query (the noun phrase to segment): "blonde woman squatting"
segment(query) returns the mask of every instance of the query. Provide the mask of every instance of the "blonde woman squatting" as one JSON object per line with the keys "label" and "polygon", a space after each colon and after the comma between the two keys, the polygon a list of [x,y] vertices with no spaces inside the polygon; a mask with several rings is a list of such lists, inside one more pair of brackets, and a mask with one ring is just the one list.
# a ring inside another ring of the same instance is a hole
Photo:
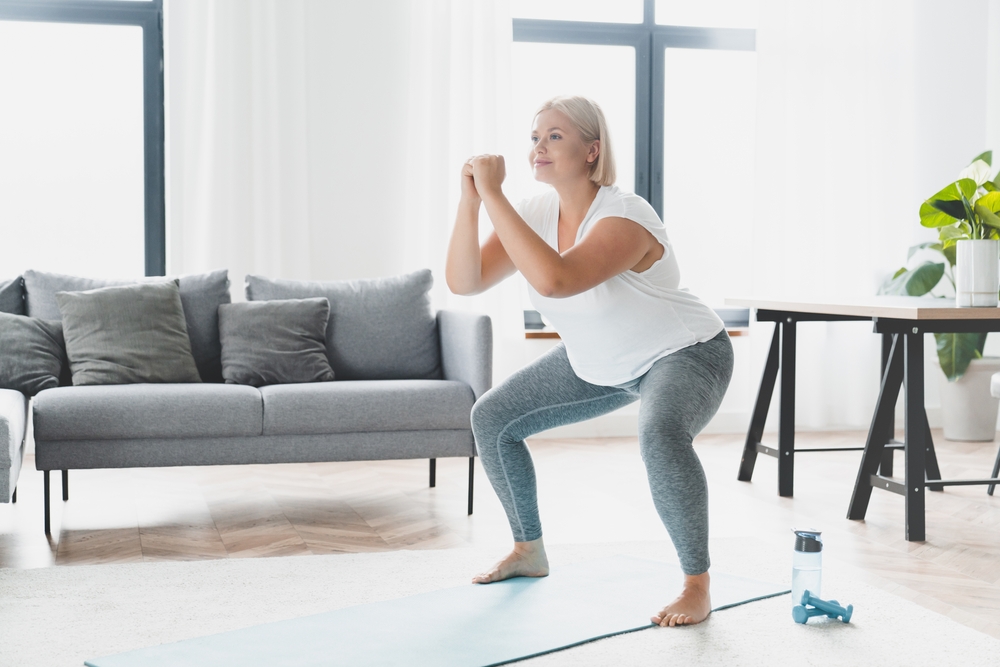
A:
{"label": "blonde woman squatting", "polygon": [[[733,350],[721,319],[694,295],[679,289],[679,264],[662,222],[645,200],[615,187],[615,166],[606,122],[599,105],[583,97],[558,97],[544,103],[533,119],[528,157],[535,179],[552,187],[544,193],[513,206],[501,191],[506,170],[500,155],[477,155],[463,164],[461,198],[447,255],[446,278],[449,288],[460,296],[481,293],[518,271],[526,278],[532,303],[557,329],[563,342],[483,395],[472,408],[472,426],[481,462],[505,510],[514,539],[512,552],[472,580],[484,585],[517,576],[542,577],[549,573],[537,503],[535,471],[524,439],[540,431],[606,414],[641,398],[638,422],[640,447],[654,504],[676,549],[685,577],[680,595],[650,617],[652,622],[665,627],[705,621],[711,611],[708,541],[708,493],[705,474],[691,443],[718,410],[732,376]],[[482,204],[494,229],[485,242],[479,243],[479,212]]]}

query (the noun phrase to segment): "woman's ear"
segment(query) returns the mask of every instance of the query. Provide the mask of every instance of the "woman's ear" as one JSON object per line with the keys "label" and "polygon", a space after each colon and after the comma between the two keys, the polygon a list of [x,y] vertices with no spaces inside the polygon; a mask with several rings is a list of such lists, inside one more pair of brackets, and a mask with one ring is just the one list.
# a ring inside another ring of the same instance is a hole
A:
{"label": "woman's ear", "polygon": [[587,160],[587,164],[594,164],[596,161],[600,153],[600,140],[595,140],[591,145],[588,151]]}

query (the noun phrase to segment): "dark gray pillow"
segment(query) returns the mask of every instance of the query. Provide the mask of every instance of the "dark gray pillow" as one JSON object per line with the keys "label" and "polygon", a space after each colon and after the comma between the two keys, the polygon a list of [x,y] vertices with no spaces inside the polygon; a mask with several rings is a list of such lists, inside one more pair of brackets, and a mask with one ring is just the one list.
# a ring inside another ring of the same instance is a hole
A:
{"label": "dark gray pillow", "polygon": [[43,390],[58,387],[63,370],[66,363],[62,327],[58,321],[48,321],[0,312],[0,388],[18,390],[30,397]]}
{"label": "dark gray pillow", "polygon": [[201,381],[192,353],[177,279],[118,287],[108,287],[80,292],[57,292],[55,297],[61,313],[65,340],[74,385],[91,385],[149,383],[192,383]]}
{"label": "dark gray pillow", "polygon": [[307,298],[309,299],[261,301],[223,305],[219,309],[220,332],[222,343],[222,372],[226,383],[259,386],[278,384],[332,381],[335,375],[326,356],[325,336],[330,310],[327,298]]}
{"label": "dark gray pillow", "polygon": [[11,281],[0,281],[0,313],[8,313],[16,315],[25,315],[23,278],[19,276]]}
{"label": "dark gray pillow", "polygon": [[[227,270],[220,270],[209,273],[179,277],[180,292],[191,348],[202,380],[206,382],[222,382],[221,365],[221,347],[218,325],[218,306],[231,302]],[[34,271],[25,271],[24,278],[26,297],[26,314],[39,318],[57,320],[61,317],[54,295],[61,291],[70,292],[83,291],[112,286],[121,286],[147,282],[163,282],[165,278],[157,277],[141,280],[120,281],[98,280]]]}
{"label": "dark gray pillow", "polygon": [[344,380],[393,379],[439,379],[441,375],[440,351],[436,321],[430,306],[429,291],[434,281],[429,269],[395,277],[350,281],[312,282],[285,280],[274,280],[252,275],[247,275],[246,294],[249,301],[325,297],[329,300],[331,312],[326,335],[327,354],[337,379]]}

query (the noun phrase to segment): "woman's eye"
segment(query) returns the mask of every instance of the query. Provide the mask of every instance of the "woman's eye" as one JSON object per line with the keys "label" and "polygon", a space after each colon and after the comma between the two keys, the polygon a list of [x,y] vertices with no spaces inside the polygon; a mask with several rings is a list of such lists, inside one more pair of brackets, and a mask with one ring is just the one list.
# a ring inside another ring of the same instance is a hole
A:
{"label": "woman's eye", "polygon": [[552,134],[551,136],[550,134],[550,139],[554,139],[553,140],[562,138],[561,137],[561,136],[557,134]]}
{"label": "woman's eye", "polygon": [[529,140],[533,143],[537,143],[539,139],[538,138],[537,136],[532,136]]}

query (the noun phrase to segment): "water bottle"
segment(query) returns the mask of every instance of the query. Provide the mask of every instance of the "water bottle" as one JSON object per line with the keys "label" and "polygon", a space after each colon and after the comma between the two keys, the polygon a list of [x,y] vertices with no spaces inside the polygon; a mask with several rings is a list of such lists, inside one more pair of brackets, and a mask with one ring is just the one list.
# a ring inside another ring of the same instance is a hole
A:
{"label": "water bottle", "polygon": [[792,580],[792,606],[800,605],[803,594],[807,589],[814,597],[821,597],[822,555],[822,544],[820,531],[810,530],[794,530],[796,535],[793,559]]}

